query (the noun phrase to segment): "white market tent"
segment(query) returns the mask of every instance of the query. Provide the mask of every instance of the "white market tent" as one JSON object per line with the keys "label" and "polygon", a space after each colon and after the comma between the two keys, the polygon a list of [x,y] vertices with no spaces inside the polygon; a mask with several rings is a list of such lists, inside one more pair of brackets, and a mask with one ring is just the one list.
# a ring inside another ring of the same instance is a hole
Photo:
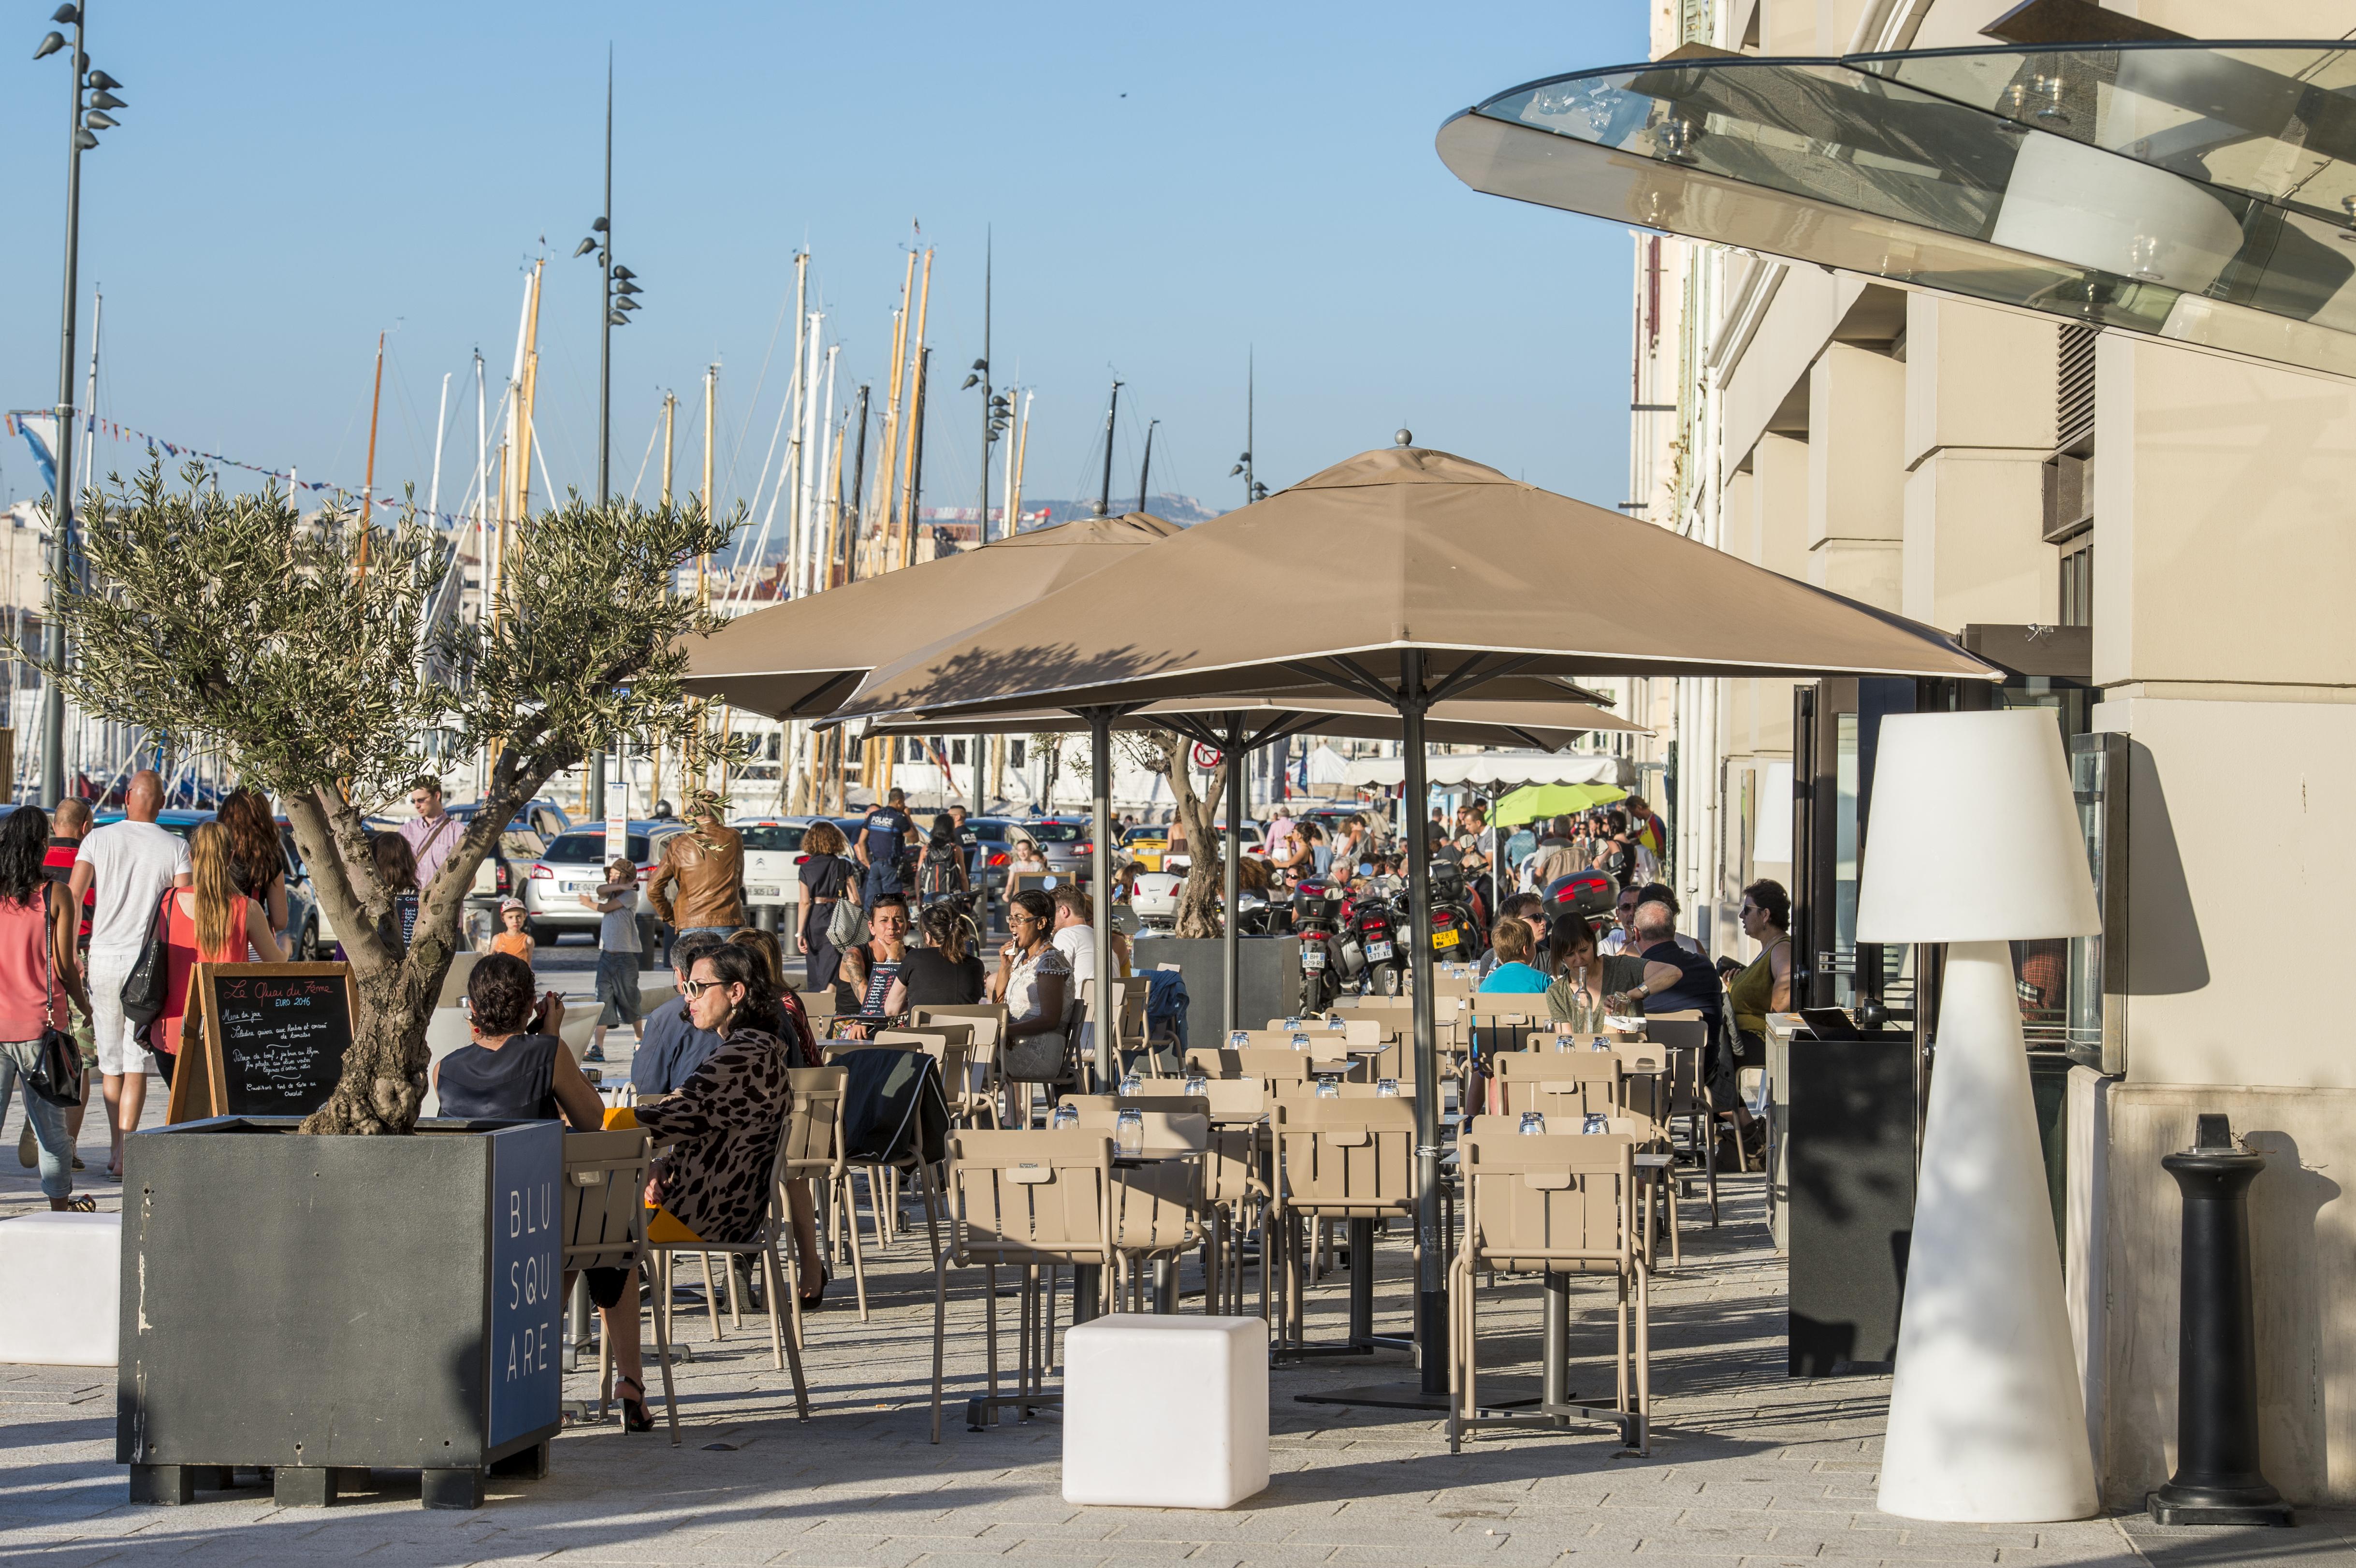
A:
{"label": "white market tent", "polygon": [[[1632,789],[1637,783],[1636,768],[1628,759],[1595,752],[1491,752],[1432,754],[1426,764],[1427,782],[1432,789],[1502,786],[1509,788],[1538,784],[1599,784]],[[1399,787],[1404,781],[1404,760],[1398,758],[1362,758],[1348,763],[1346,783],[1355,787]]]}

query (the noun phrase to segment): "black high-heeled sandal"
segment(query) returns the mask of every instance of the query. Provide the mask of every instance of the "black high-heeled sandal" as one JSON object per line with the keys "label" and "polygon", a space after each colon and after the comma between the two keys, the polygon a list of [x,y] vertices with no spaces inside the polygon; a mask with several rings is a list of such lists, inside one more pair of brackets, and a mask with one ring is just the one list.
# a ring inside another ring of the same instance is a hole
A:
{"label": "black high-heeled sandal", "polygon": [[[646,1401],[646,1387],[639,1379],[618,1375],[615,1383],[615,1394],[623,1413],[623,1424],[626,1431],[642,1433],[654,1431],[656,1424]],[[638,1395],[635,1399],[622,1392],[625,1384],[636,1388]]]}
{"label": "black high-heeled sandal", "polygon": [[821,1305],[826,1288],[830,1280],[830,1273],[822,1263],[816,1288],[798,1296],[798,1307],[805,1312],[815,1310]]}

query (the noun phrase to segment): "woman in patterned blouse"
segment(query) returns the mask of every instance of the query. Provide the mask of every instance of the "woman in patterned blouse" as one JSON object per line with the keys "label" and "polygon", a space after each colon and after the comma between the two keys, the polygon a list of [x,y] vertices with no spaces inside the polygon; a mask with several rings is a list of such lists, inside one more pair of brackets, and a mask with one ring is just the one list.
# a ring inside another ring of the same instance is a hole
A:
{"label": "woman in patterned blouse", "polygon": [[758,1237],[767,1210],[775,1162],[791,1103],[788,1047],[771,1031],[778,1017],[766,973],[751,953],[724,945],[697,961],[684,990],[695,1026],[720,1034],[723,1041],[673,1095],[637,1106],[637,1120],[659,1140],[677,1139],[655,1163],[648,1200],[659,1210],[648,1223],[648,1240],[744,1243]]}

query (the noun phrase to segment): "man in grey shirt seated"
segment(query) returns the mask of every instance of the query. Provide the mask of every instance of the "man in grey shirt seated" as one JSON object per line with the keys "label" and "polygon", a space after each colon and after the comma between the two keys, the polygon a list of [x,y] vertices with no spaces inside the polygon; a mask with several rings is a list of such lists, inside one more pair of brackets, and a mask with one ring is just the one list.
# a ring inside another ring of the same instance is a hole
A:
{"label": "man in grey shirt seated", "polygon": [[671,957],[680,992],[647,1018],[644,1038],[637,1045],[631,1063],[631,1083],[640,1096],[675,1093],[723,1042],[720,1034],[696,1027],[689,1015],[684,989],[696,962],[725,944],[718,936],[699,931],[680,936],[673,944]]}

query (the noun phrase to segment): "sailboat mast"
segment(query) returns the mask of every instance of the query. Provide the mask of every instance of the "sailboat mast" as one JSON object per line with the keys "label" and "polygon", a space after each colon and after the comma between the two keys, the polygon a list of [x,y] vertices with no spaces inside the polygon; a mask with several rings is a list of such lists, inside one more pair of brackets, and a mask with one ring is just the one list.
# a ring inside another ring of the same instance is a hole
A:
{"label": "sailboat mast", "polygon": [[369,527],[373,497],[373,471],[376,453],[380,403],[385,333],[380,330],[375,362],[369,433],[364,476],[363,503],[357,561],[357,573],[363,578],[367,570],[369,549]]}
{"label": "sailboat mast", "polygon": [[477,345],[473,356],[477,387],[477,453],[475,481],[477,570],[477,621],[479,624],[488,595],[488,445],[487,442],[487,373],[485,362]]}
{"label": "sailboat mast", "polygon": [[858,429],[856,449],[851,470],[851,488],[844,579],[846,582],[855,577],[860,539],[865,529],[863,494],[872,389],[870,383],[862,383],[858,389],[856,421]]}
{"label": "sailboat mast", "polygon": [[1019,529],[1027,456],[1027,435],[1031,407],[1035,398],[1035,393],[1026,391],[1023,395],[1022,413],[1014,432],[1013,451],[1013,477],[1008,492],[1007,505],[1011,534]]}
{"label": "sailboat mast", "polygon": [[1139,498],[1137,509],[1141,514],[1146,512],[1149,495],[1150,469],[1152,448],[1153,432],[1159,422],[1158,419],[1150,421],[1145,439],[1139,486]]}
{"label": "sailboat mast", "polygon": [[1099,495],[1095,510],[1096,517],[1109,516],[1109,504],[1114,438],[1116,424],[1119,391],[1123,383],[1117,379],[1112,384],[1104,436],[1105,446]]}
{"label": "sailboat mast", "polygon": [[[717,362],[707,366],[705,383],[701,502],[708,524],[715,512],[714,480]],[[711,556],[707,553],[699,557],[697,584],[699,604],[709,605],[709,577]]]}
{"label": "sailboat mast", "polygon": [[990,517],[991,449],[992,442],[991,315],[994,252],[993,231],[986,226],[985,261],[984,332],[983,351],[978,368],[980,377],[981,408],[981,439],[980,470],[979,542],[985,545],[991,542]]}
{"label": "sailboat mast", "polygon": [[906,565],[913,560],[917,500],[917,468],[920,458],[923,421],[922,411],[928,362],[927,335],[930,275],[935,253],[929,246],[923,253],[923,264],[918,288],[911,357],[912,380],[902,504],[894,566]]}
{"label": "sailboat mast", "polygon": [[[794,510],[799,521],[789,555],[788,580],[796,597],[811,592],[809,557],[814,542],[819,484],[824,456],[819,445],[822,436],[825,402],[819,394],[819,373],[823,313],[811,313],[807,319],[807,360],[798,374],[804,391],[800,399],[801,427],[797,433],[798,494]],[[826,362],[830,372],[835,351],[826,351]]]}
{"label": "sailboat mast", "polygon": [[[783,592],[790,594],[798,590],[799,560],[809,533],[809,520],[803,502],[804,476],[811,461],[805,435],[806,411],[810,402],[811,389],[805,365],[806,351],[816,326],[807,310],[807,278],[809,256],[807,250],[796,253],[796,334],[788,401],[792,422],[787,458],[781,475],[781,484],[787,487],[788,517]],[[762,563],[757,558],[754,564],[757,571]]]}
{"label": "sailboat mast", "polygon": [[675,394],[667,391],[663,400],[663,460],[661,473],[660,506],[667,509],[672,505],[675,440],[675,419],[677,400]]}

